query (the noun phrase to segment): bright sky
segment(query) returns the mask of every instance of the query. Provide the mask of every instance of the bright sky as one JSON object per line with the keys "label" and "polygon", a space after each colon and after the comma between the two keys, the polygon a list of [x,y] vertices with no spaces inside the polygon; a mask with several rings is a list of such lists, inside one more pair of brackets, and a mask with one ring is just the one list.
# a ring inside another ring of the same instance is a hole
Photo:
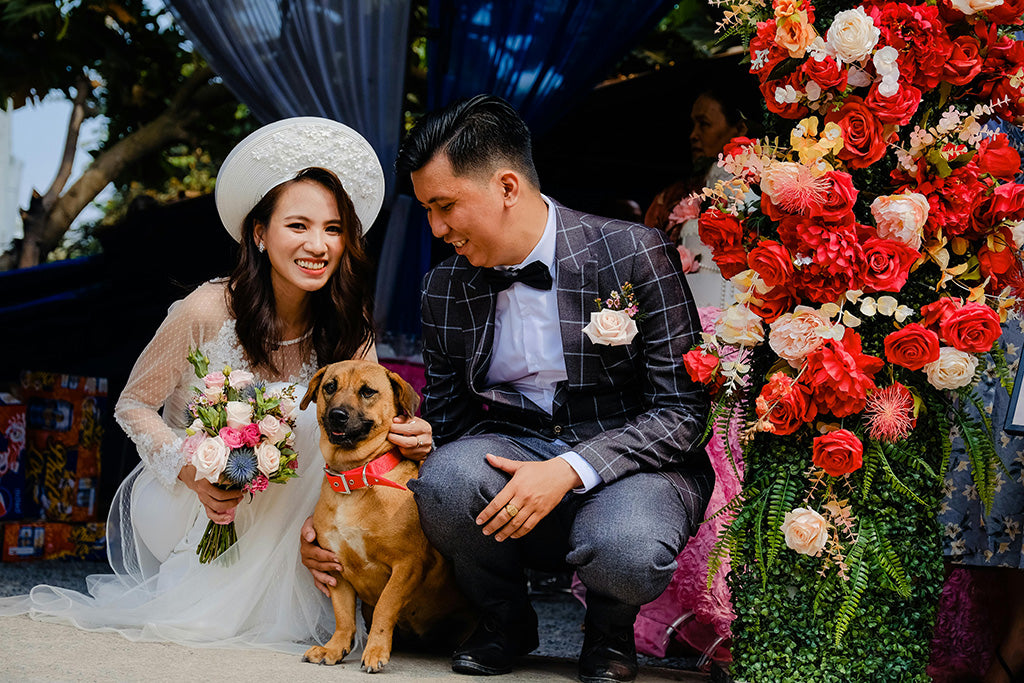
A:
{"label": "bright sky", "polygon": [[[57,95],[51,95],[38,105],[28,105],[13,111],[11,115],[12,155],[24,163],[19,192],[19,205],[23,208],[27,207],[33,188],[44,194],[54,180],[61,160],[71,112],[71,102]],[[105,130],[105,119],[90,119],[83,124],[72,173],[65,190],[78,178],[92,160],[87,151],[97,147]],[[79,220],[94,220],[103,215],[98,208],[90,206],[80,215]],[[110,194],[109,186],[100,196],[101,201]]]}

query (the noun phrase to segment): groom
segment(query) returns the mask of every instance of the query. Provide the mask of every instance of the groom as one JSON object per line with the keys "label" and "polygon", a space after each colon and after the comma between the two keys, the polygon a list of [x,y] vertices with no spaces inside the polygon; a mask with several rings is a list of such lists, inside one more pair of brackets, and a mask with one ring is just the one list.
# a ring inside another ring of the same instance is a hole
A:
{"label": "groom", "polygon": [[[476,96],[427,115],[410,134],[399,153],[397,168],[410,174],[417,199],[426,209],[433,234],[453,246],[457,254],[427,274],[421,299],[426,380],[422,415],[434,426],[436,450],[427,457],[413,488],[427,537],[452,562],[458,583],[483,614],[479,628],[452,656],[452,670],[467,674],[503,674],[512,670],[515,658],[538,647],[537,617],[528,600],[524,569],[574,570],[586,588],[585,640],[578,667],[584,682],[633,680],[638,669],[632,628],[640,606],[656,598],[668,586],[678,553],[701,521],[715,480],[702,441],[708,406],[704,392],[687,377],[681,357],[699,340],[700,323],[674,247],[661,232],[568,209],[542,194],[532,158],[530,133],[516,111],[499,97]],[[616,313],[584,332],[600,300],[622,291],[630,282],[636,306],[631,321]],[[615,337],[612,326],[626,322],[626,334]],[[630,340],[628,330],[634,321],[639,330]]]}

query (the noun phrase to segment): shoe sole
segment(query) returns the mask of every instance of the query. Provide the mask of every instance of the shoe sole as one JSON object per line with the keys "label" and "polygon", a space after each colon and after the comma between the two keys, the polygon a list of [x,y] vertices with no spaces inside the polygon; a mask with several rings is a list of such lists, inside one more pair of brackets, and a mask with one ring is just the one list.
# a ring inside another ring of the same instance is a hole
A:
{"label": "shoe sole", "polygon": [[513,667],[498,668],[486,666],[476,662],[458,661],[451,662],[451,668],[454,672],[465,675],[488,676],[501,675],[511,673]]}
{"label": "shoe sole", "polygon": [[636,677],[625,679],[615,678],[603,676],[583,676],[581,675],[577,678],[583,683],[625,683],[628,681],[634,681]]}

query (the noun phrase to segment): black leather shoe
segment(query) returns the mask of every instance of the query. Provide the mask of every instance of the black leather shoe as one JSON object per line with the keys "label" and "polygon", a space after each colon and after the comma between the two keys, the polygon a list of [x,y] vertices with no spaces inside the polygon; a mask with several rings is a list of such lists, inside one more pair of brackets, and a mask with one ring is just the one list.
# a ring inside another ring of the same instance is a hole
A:
{"label": "black leather shoe", "polygon": [[452,656],[451,667],[454,672],[469,675],[499,675],[511,672],[516,659],[520,656],[527,654],[538,646],[538,639],[536,623],[504,626],[494,617],[484,617],[476,629]]}
{"label": "black leather shoe", "polygon": [[588,608],[585,621],[585,636],[579,662],[579,677],[582,683],[616,683],[634,681],[638,672],[638,666],[633,627],[638,608],[625,605],[591,593],[587,595]]}

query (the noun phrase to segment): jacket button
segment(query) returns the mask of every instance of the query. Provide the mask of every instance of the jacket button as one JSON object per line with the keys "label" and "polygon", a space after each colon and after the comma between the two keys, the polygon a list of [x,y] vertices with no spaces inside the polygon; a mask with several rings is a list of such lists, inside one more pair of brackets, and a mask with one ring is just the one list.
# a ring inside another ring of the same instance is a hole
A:
{"label": "jacket button", "polygon": [[553,432],[557,435],[557,434],[561,434],[563,428],[559,425],[555,425],[552,429]]}

